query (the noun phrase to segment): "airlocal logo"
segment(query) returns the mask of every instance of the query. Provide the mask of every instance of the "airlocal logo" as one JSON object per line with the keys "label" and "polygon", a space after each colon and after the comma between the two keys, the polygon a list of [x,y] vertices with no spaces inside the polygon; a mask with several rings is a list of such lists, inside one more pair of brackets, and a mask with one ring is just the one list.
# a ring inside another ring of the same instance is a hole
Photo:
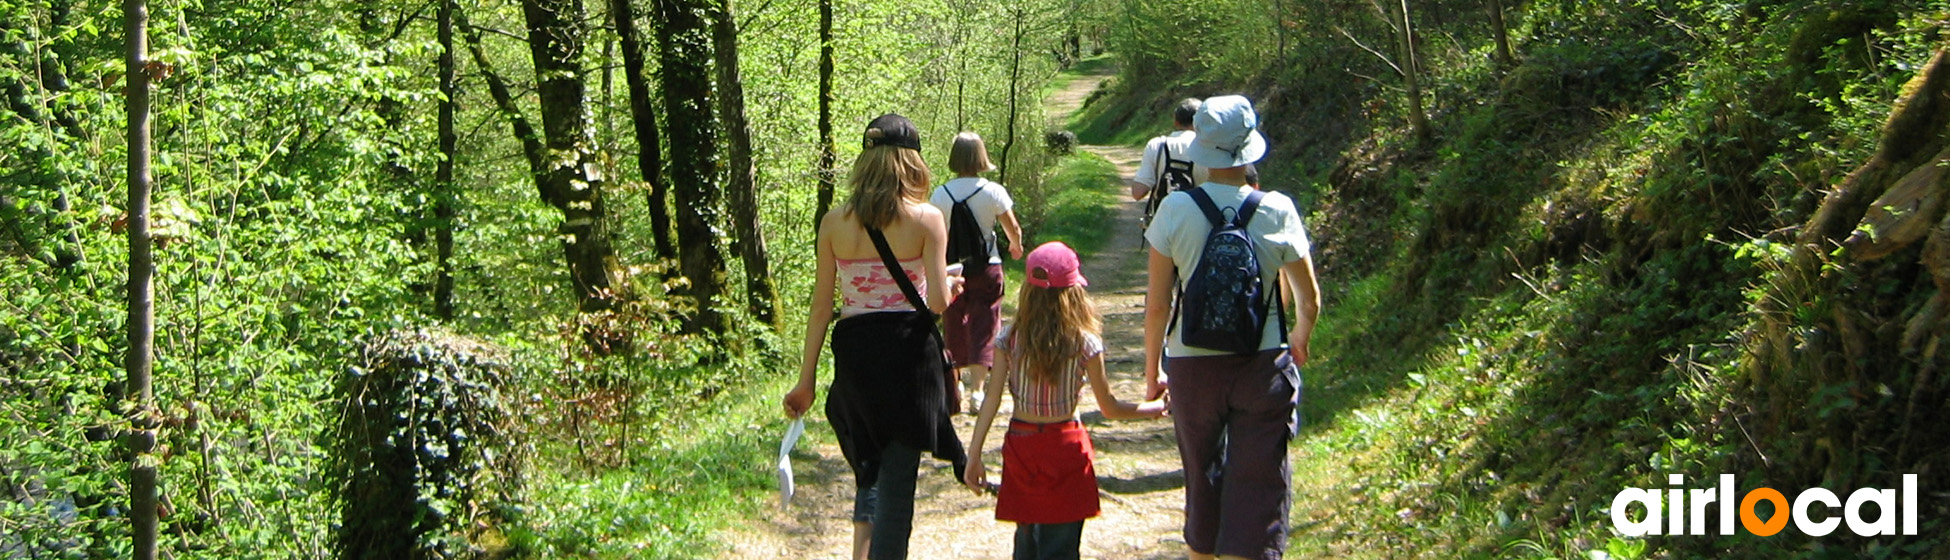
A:
{"label": "airlocal logo", "polygon": [[[1732,474],[1721,474],[1716,488],[1685,489],[1683,475],[1671,474],[1663,501],[1666,508],[1662,510],[1660,490],[1627,487],[1614,496],[1610,510],[1613,527],[1625,536],[1664,535],[1705,535],[1707,528],[1706,505],[1718,502],[1718,535],[1733,535],[1736,510],[1742,527],[1758,536],[1771,536],[1781,531],[1791,519],[1802,533],[1817,537],[1831,534],[1844,519],[1850,531],[1862,536],[1897,535],[1896,519],[1900,510],[1902,535],[1916,535],[1918,501],[1917,474],[1903,474],[1899,511],[1896,489],[1861,488],[1851,493],[1844,504],[1832,491],[1820,487],[1804,490],[1790,503],[1785,495],[1771,488],[1763,487],[1747,492],[1734,508],[1735,478]],[[1763,522],[1755,507],[1763,501],[1772,503],[1772,515]],[[1645,509],[1644,519],[1633,521],[1627,509],[1635,502]],[[1875,520],[1866,520],[1862,517],[1864,504],[1874,504],[1878,512]],[[1817,522],[1812,507],[1818,504],[1830,509]],[[1842,508],[1839,520],[1832,510]]]}

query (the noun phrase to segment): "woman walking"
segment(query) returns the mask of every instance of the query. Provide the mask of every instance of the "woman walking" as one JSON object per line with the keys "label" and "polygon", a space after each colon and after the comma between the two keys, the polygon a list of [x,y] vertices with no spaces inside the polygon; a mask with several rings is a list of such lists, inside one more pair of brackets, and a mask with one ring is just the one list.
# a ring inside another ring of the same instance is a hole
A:
{"label": "woman walking", "polygon": [[[969,390],[968,410],[972,412],[981,404],[983,383],[994,364],[994,336],[1001,322],[1000,303],[1005,294],[1001,252],[996,243],[994,229],[999,223],[1008,239],[1010,258],[1020,260],[1023,256],[1021,228],[1013,211],[1013,200],[1003,185],[981,178],[980,174],[993,170],[982,138],[974,132],[963,132],[955,137],[950,152],[949,167],[958,176],[934,190],[930,202],[946,216],[951,216],[957,205],[965,206],[974,218],[985,251],[965,261],[964,290],[943,315],[943,329],[949,357],[957,371],[956,378],[966,383]],[[950,237],[960,235],[951,223]]]}
{"label": "woman walking", "polygon": [[905,118],[891,113],[871,121],[864,135],[864,148],[850,175],[851,199],[821,219],[816,250],[816,279],[804,342],[800,381],[783,399],[786,416],[798,419],[814,402],[817,364],[829,323],[834,321],[836,288],[842,297],[831,339],[835,373],[825,410],[845,456],[856,477],[854,558],[905,559],[912,526],[914,490],[921,451],[952,463],[958,480],[967,460],[950,420],[946,367],[934,314],[948,306],[961,281],[945,273],[946,224],[940,211],[925,200],[932,178],[920,155],[919,131]]}

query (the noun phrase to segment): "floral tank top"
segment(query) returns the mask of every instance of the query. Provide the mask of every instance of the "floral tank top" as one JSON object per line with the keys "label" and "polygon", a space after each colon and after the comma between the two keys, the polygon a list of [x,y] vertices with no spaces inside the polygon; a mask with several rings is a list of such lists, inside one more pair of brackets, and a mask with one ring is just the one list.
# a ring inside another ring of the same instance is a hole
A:
{"label": "floral tank top", "polygon": [[[887,311],[910,311],[915,309],[909,302],[892,275],[888,271],[880,258],[865,259],[836,259],[842,297],[841,317],[848,317],[865,313]],[[925,278],[922,274],[921,258],[914,258],[898,262],[918,292],[925,294],[927,287]]]}

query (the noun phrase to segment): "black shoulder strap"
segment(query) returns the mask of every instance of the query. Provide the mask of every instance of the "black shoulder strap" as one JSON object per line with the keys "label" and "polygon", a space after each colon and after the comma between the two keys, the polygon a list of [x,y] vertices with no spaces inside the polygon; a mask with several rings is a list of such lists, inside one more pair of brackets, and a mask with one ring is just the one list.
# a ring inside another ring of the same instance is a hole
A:
{"label": "black shoulder strap", "polygon": [[1235,214],[1234,221],[1235,226],[1243,230],[1251,220],[1264,197],[1264,191],[1255,190],[1249,193]]}
{"label": "black shoulder strap", "polygon": [[1164,193],[1154,192],[1163,186],[1163,181],[1168,165],[1169,158],[1168,143],[1164,141],[1157,142],[1158,150],[1158,157],[1154,160],[1156,163],[1156,171],[1154,179],[1154,183],[1151,188],[1155,191],[1149,194],[1154,201],[1161,198]]}
{"label": "black shoulder strap", "polygon": [[1195,187],[1186,190],[1206,217],[1209,223],[1214,230],[1221,228],[1226,222],[1220,209],[1202,187]]}
{"label": "black shoulder strap", "polygon": [[932,313],[916,287],[910,280],[891,249],[882,232],[876,228],[866,227],[867,232],[885,266],[912,306],[918,311],[925,313]]}
{"label": "black shoulder strap", "polygon": [[943,188],[945,193],[950,195],[950,199],[956,204],[961,204],[972,198],[976,194],[982,191],[986,187],[986,182],[978,182],[977,188],[969,193],[968,195],[958,200],[956,200],[951,191],[947,190],[945,184]]}

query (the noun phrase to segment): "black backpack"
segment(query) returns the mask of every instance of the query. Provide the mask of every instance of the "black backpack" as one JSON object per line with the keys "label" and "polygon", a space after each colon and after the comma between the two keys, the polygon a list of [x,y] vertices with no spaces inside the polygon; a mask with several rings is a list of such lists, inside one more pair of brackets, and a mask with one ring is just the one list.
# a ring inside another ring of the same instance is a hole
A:
{"label": "black backpack", "polygon": [[[1175,316],[1171,326],[1183,329],[1181,339],[1187,346],[1236,354],[1251,354],[1259,351],[1268,304],[1279,299],[1264,288],[1253,237],[1246,229],[1265,193],[1253,191],[1237,210],[1234,219],[1228,222],[1209,195],[1202,189],[1191,189],[1188,193],[1206,217],[1212,228],[1201,251],[1199,261],[1180,290],[1175,314],[1182,316],[1182,323]],[[1285,330],[1285,309],[1280,307],[1281,328]]]}
{"label": "black backpack", "polygon": [[992,253],[992,238],[985,232],[967,202],[986,187],[986,183],[980,183],[975,190],[959,200],[954,199],[952,192],[943,187],[943,191],[953,202],[948,219],[948,238],[946,246],[946,262],[951,263],[964,263],[967,268],[976,268],[977,264],[986,265]]}
{"label": "black backpack", "polygon": [[1168,142],[1159,142],[1158,175],[1149,195],[1145,211],[1145,219],[1146,225],[1155,214],[1163,199],[1173,192],[1191,189],[1196,186],[1193,177],[1193,162],[1172,158]]}

